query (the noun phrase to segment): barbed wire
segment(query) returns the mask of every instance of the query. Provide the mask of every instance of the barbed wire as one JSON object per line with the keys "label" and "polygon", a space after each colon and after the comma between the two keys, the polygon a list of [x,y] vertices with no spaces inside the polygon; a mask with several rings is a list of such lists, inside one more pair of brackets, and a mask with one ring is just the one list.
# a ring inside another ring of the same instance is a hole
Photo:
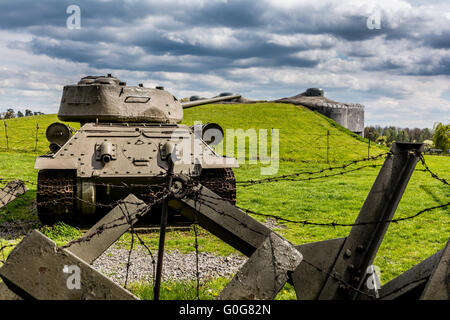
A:
{"label": "barbed wire", "polygon": [[[100,234],[106,230],[117,227],[126,225],[130,225],[130,223],[127,219],[126,215],[123,215],[111,221],[106,223],[99,226],[93,231],[87,235],[72,241],[61,247],[62,248],[67,248],[77,243],[89,241],[95,236]],[[171,194],[169,190],[165,194],[149,203],[148,203],[143,207],[138,209],[134,214],[138,217],[142,216],[150,210],[154,206],[161,203],[167,199]],[[142,202],[118,201],[118,203],[140,205],[142,205]],[[126,220],[124,221],[126,222],[118,223],[118,221]]]}
{"label": "barbed wire", "polygon": [[372,157],[353,160],[349,162],[342,165],[329,167],[318,170],[312,171],[304,171],[283,175],[256,180],[250,180],[236,181],[236,184],[240,184],[243,186],[280,181],[303,181],[322,178],[329,177],[341,174],[352,172],[363,169],[369,167],[375,167],[379,165],[370,165],[362,166],[357,168],[342,172],[332,175],[328,175],[315,178],[301,179],[297,179],[295,178],[304,175],[313,175],[335,170],[340,169],[344,169],[350,166],[361,162],[365,162],[375,160],[392,155],[392,152],[386,152]]}
{"label": "barbed wire", "polygon": [[130,248],[128,254],[128,258],[126,266],[126,273],[125,277],[124,288],[127,289],[128,278],[129,276],[129,271],[131,264],[131,255],[133,251],[134,245],[134,233],[135,235],[134,228],[131,216],[126,205],[125,208],[121,207],[119,207],[122,213],[126,218],[129,228],[131,235],[131,241]]}
{"label": "barbed wire", "polygon": [[15,244],[9,244],[3,245],[3,239],[2,242],[0,244],[0,251],[2,255],[2,259],[0,259],[0,263],[4,264],[6,260],[4,250],[7,248],[14,247],[17,245]]}
{"label": "barbed wire", "polygon": [[[303,256],[303,261],[310,265],[319,271],[331,277],[343,285],[348,289],[354,290],[356,292],[370,297],[374,297],[373,296],[363,291],[362,291],[346,282],[346,281],[337,276],[338,275],[331,274],[325,270],[324,270],[312,263],[304,259],[304,257]],[[232,215],[228,214],[224,211],[217,210],[215,207],[201,200],[197,191],[196,194],[193,199],[197,202],[201,204],[206,206],[214,211],[219,214],[224,215],[230,218],[234,218]],[[235,219],[241,226],[250,230],[257,233],[261,234],[260,232],[250,227],[250,226],[243,222]]]}
{"label": "barbed wire", "polygon": [[247,208],[237,207],[241,210],[247,213],[268,218],[272,218],[277,220],[286,222],[291,223],[305,225],[323,226],[334,227],[348,227],[370,225],[374,224],[393,223],[397,223],[402,221],[409,220],[416,218],[421,215],[427,212],[438,209],[442,209],[450,206],[450,202],[444,204],[426,208],[421,210],[418,212],[409,216],[393,219],[388,219],[372,221],[353,223],[348,223],[328,222],[324,223],[305,220],[294,220],[271,214],[266,214],[254,211],[255,210],[245,209]]}
{"label": "barbed wire", "polygon": [[444,185],[449,186],[450,186],[450,184],[444,179],[440,177],[435,173],[432,171],[431,170],[425,161],[424,155],[418,152],[417,154],[421,162],[425,169],[424,170],[429,173],[435,179],[443,183]]}
{"label": "barbed wire", "polygon": [[[77,243],[88,241],[108,229],[126,225],[130,225],[131,242],[126,265],[126,271],[124,287],[127,288],[130,268],[132,264],[131,259],[134,246],[135,236],[141,244],[147,249],[152,261],[152,277],[155,282],[155,259],[150,249],[135,231],[131,216],[141,217],[153,207],[167,200],[173,196],[172,192],[159,184],[131,184],[123,183],[119,185],[101,183],[97,185],[132,189],[137,186],[151,189],[152,186],[160,191],[152,191],[149,195],[150,200],[145,202],[145,206],[130,214],[128,206],[121,206],[122,216],[100,226],[90,234],[71,241],[60,248],[67,248]],[[354,160],[343,165],[335,166],[313,171],[304,171],[291,174],[257,180],[236,181],[242,186],[281,181],[303,181],[330,177],[360,170],[364,168],[378,166],[373,164],[360,166],[356,168],[345,170],[349,166],[362,162],[376,160],[393,154],[389,152],[362,159]],[[416,213],[405,217],[355,223],[329,222],[318,222],[306,220],[295,220],[272,214],[262,213],[249,209],[237,207],[245,213],[264,217],[295,224],[336,227],[340,226],[345,227],[385,223],[394,223],[413,219],[425,213],[450,206],[450,202],[423,209]],[[223,215],[232,216],[226,212],[217,208],[214,202],[206,199],[223,200],[224,198],[198,194],[202,187],[199,182],[191,180],[186,186],[187,192],[186,197],[190,198],[202,205],[206,205],[217,213]],[[199,245],[198,247],[197,215],[193,223],[196,259],[196,298],[200,300]],[[307,260],[302,260],[307,264],[337,281],[346,288],[373,298],[373,296],[351,285],[339,277],[320,268]],[[447,186],[449,185],[446,179],[442,178],[430,169],[426,163],[423,155],[419,153],[419,158],[425,169],[419,171],[428,172],[435,179]],[[118,200],[107,204],[99,203],[95,206],[112,208],[122,204],[142,205],[143,202]],[[59,200],[67,199],[90,203],[74,195],[40,203],[57,205]],[[327,175],[297,179],[304,175],[314,175],[339,169],[343,171]],[[3,245],[0,248],[3,257],[2,264],[5,260],[4,249],[15,246],[11,244]],[[15,194],[16,189],[4,191],[7,195]],[[237,220],[241,226],[251,229],[247,224]],[[8,180],[0,177],[0,183]],[[16,195],[20,199],[23,195]]]}
{"label": "barbed wire", "polygon": [[346,281],[337,275],[333,273],[331,273],[319,267],[313,263],[309,261],[303,256],[302,258],[302,262],[307,264],[315,269],[320,272],[332,278],[340,284],[344,288],[348,290],[351,290],[355,292],[366,296],[373,299],[376,299],[376,296],[361,290],[354,286],[350,284]]}

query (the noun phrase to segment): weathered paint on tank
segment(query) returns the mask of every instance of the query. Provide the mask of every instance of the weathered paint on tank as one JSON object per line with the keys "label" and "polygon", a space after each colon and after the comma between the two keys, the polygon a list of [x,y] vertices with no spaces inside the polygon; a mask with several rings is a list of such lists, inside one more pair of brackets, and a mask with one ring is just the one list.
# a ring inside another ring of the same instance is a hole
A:
{"label": "weathered paint on tank", "polygon": [[139,86],[126,86],[126,84],[113,77],[97,77],[88,81],[84,78],[76,85],[68,85],[64,87],[58,117],[62,121],[97,122],[146,122],[176,124],[182,120],[183,116],[183,109],[180,102],[173,95],[166,91],[160,89],[146,88]]}

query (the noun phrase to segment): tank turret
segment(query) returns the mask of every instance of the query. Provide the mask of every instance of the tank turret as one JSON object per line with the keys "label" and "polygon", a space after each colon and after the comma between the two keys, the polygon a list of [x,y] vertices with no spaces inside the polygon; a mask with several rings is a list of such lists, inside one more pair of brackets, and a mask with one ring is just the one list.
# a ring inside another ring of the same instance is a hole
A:
{"label": "tank turret", "polygon": [[90,76],[82,78],[76,85],[68,85],[64,87],[58,117],[61,121],[72,121],[84,123],[91,122],[134,122],[175,124],[180,122],[183,117],[183,108],[199,105],[235,99],[240,97],[240,95],[231,95],[218,97],[210,99],[196,99],[187,103],[180,103],[177,98],[159,86],[155,88],[147,88],[140,84],[137,86],[128,86],[123,82],[109,74],[106,76]]}
{"label": "tank turret", "polygon": [[76,85],[68,85],[64,87],[58,117],[61,121],[92,122],[146,122],[176,124],[182,120],[183,116],[183,109],[180,102],[170,93],[162,89],[146,88],[142,85],[136,86],[128,86],[123,82],[116,78],[109,75],[107,77],[101,76],[90,76],[82,78]]}

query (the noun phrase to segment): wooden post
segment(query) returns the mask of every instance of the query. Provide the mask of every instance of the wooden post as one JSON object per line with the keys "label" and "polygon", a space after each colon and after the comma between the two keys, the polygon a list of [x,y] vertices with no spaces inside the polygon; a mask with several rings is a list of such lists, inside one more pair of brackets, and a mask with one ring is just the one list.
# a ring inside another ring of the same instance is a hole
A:
{"label": "wooden post", "polygon": [[37,122],[36,129],[36,134],[35,145],[34,152],[35,152],[37,151],[38,137],[39,126]]}
{"label": "wooden post", "polygon": [[326,159],[328,165],[329,163],[329,139],[330,133],[328,129],[327,132],[327,140],[326,155]]}
{"label": "wooden post", "polygon": [[7,126],[6,122],[4,122],[5,132],[6,143],[6,147],[7,151],[9,149],[8,138],[7,130]]}

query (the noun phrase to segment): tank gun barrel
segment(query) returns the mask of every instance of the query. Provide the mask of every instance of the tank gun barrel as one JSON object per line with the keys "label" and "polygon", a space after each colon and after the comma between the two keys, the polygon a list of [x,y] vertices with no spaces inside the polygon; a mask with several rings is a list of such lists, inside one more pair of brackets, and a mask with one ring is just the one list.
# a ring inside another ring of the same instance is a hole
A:
{"label": "tank gun barrel", "polygon": [[192,101],[182,103],[182,105],[183,109],[184,109],[200,105],[209,104],[213,103],[218,102],[236,99],[241,97],[241,95],[240,94],[236,94],[234,95],[233,95],[218,97],[208,99],[204,99],[200,100]]}

